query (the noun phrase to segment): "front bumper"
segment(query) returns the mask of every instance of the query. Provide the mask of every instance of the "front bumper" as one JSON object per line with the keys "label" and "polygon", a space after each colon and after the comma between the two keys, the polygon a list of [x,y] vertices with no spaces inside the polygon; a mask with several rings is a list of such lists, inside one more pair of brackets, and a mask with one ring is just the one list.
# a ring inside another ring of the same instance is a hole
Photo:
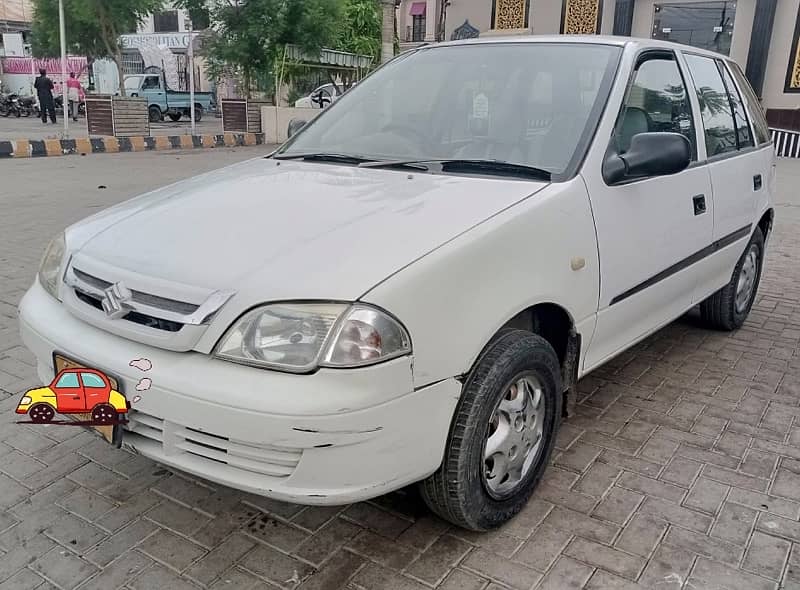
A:
{"label": "front bumper", "polygon": [[[460,384],[453,378],[413,391],[410,358],[402,358],[371,367],[354,370],[321,370],[311,375],[292,375],[237,365],[192,352],[174,352],[143,345],[100,330],[75,318],[35,282],[19,304],[22,340],[37,358],[39,377],[46,383],[53,377],[52,354],[58,352],[116,377],[132,406],[122,444],[161,463],[227,486],[285,501],[308,504],[342,504],[371,498],[415,482],[436,471],[442,459],[452,415],[460,393]],[[129,365],[132,360],[148,358],[153,368],[145,373]],[[153,382],[147,391],[136,392],[136,384],[145,376]]]}

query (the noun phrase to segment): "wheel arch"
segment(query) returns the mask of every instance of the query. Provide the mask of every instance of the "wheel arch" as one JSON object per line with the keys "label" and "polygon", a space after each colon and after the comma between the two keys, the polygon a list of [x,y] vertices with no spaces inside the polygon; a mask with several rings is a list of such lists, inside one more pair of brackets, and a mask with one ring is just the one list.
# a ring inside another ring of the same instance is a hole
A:
{"label": "wheel arch", "polygon": [[767,236],[771,233],[774,221],[774,208],[769,208],[762,216],[757,225],[760,228],[766,241]]}
{"label": "wheel arch", "polygon": [[511,329],[517,329],[527,331],[538,335],[545,339],[553,348],[558,358],[561,368],[562,386],[565,392],[572,388],[577,381],[581,346],[581,336],[577,331],[572,314],[565,308],[558,304],[550,302],[541,302],[522,309],[503,323],[492,335],[482,347],[481,352],[473,362],[468,372],[478,363],[485,352],[504,331]]}

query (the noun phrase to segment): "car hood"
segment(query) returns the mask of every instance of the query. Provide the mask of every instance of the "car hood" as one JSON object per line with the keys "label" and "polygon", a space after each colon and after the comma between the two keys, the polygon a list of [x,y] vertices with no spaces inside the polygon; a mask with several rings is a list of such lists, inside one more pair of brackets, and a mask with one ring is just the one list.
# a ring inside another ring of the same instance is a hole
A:
{"label": "car hood", "polygon": [[393,273],[502,210],[541,190],[548,183],[490,178],[440,175],[258,158],[250,160],[165,187],[102,212],[70,228],[67,237],[70,250],[108,266],[163,280],[210,290],[231,289],[260,301],[293,298],[354,300]]}

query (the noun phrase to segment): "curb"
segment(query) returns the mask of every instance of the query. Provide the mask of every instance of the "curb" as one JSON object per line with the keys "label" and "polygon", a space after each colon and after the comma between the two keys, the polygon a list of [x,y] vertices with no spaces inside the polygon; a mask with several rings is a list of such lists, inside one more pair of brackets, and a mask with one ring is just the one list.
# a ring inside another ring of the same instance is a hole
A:
{"label": "curb", "polygon": [[40,140],[20,139],[12,141],[0,140],[0,158],[20,158],[94,154],[101,153],[118,153],[212,148],[253,146],[264,144],[264,133],[232,133],[228,132],[222,134],[202,135],[108,137],[65,139],[50,139]]}

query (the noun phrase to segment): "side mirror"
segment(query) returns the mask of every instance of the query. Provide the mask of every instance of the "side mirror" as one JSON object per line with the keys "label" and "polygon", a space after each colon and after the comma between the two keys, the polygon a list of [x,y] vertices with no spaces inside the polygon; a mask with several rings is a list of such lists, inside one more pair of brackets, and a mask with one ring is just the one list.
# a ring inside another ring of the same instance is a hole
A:
{"label": "side mirror", "polygon": [[307,123],[307,121],[299,119],[293,119],[289,121],[287,135],[290,138],[302,129]]}
{"label": "side mirror", "polygon": [[661,176],[675,174],[687,168],[691,161],[691,146],[688,139],[681,134],[668,132],[649,132],[634,135],[631,141],[629,149],[623,154],[618,154],[615,149],[610,150],[603,164],[602,175],[607,184],[612,185],[628,180],[645,177]]}

